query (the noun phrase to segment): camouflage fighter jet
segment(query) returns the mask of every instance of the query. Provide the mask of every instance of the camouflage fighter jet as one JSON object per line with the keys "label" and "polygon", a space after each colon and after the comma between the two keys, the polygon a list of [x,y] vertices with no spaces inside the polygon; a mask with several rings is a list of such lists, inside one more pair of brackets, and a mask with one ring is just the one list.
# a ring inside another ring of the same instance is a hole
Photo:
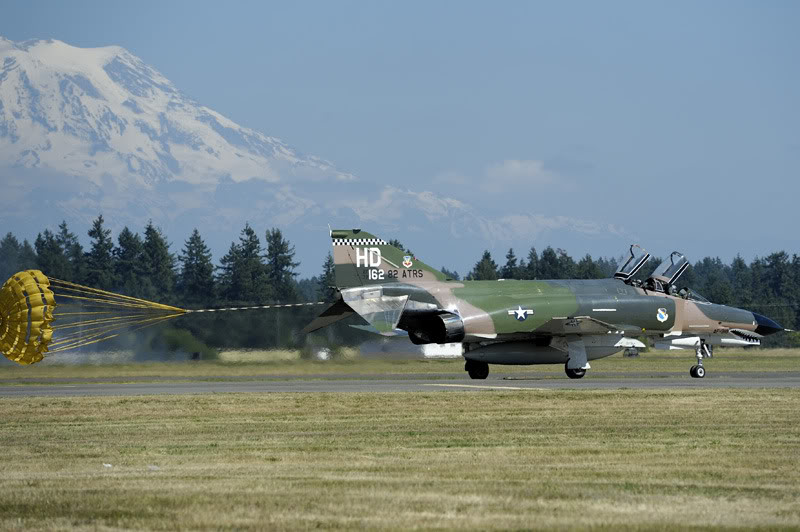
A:
{"label": "camouflage fighter jet", "polygon": [[590,367],[589,361],[611,355],[625,348],[645,346],[635,338],[645,336],[661,349],[694,348],[697,362],[689,372],[694,379],[705,376],[704,359],[712,356],[713,345],[759,346],[761,337],[785,330],[771,319],[749,311],[711,303],[686,287],[678,290],[675,283],[690,264],[683,255],[674,251],[644,283],[633,278],[651,256],[636,244],[630,247],[630,257],[613,278],[596,280],[528,280],[456,281],[378,237],[358,229],[331,231],[336,286],[341,298],[303,330],[309,333],[356,313],[370,324],[364,328],[389,337],[405,333],[414,344],[463,343],[466,370],[473,379],[486,379],[490,364],[564,364],[568,378],[582,378]]}

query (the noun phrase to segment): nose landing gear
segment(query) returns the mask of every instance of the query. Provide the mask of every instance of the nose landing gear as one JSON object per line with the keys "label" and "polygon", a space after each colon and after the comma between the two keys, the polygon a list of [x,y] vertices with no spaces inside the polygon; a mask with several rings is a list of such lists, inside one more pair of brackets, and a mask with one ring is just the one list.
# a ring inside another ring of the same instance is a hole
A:
{"label": "nose landing gear", "polygon": [[696,356],[698,363],[690,368],[690,375],[694,378],[703,378],[705,375],[705,369],[703,365],[703,358],[711,358],[713,355],[713,347],[705,343],[705,341],[701,340],[696,349]]}
{"label": "nose landing gear", "polygon": [[695,365],[690,368],[690,373],[691,377],[696,378],[703,378],[705,374],[705,370],[703,366],[701,365]]}

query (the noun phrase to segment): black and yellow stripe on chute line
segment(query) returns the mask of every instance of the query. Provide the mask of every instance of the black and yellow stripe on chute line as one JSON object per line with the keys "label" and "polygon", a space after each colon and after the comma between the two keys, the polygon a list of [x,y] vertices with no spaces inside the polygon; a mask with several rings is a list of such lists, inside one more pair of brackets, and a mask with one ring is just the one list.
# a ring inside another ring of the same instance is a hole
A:
{"label": "black and yellow stripe on chute line", "polygon": [[308,303],[278,304],[252,306],[230,307],[193,310],[185,310],[186,313],[205,313],[220,312],[244,310],[258,310],[263,309],[286,308],[292,308],[312,306],[323,305],[327,302],[310,302]]}

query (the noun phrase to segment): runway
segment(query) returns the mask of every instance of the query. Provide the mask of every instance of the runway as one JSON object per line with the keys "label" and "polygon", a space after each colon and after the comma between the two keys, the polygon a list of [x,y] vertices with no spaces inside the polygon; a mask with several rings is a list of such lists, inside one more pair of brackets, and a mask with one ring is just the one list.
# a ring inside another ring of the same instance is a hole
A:
{"label": "runway", "polygon": [[596,373],[574,381],[562,375],[550,375],[535,377],[525,377],[518,374],[494,374],[485,380],[473,380],[461,374],[425,375],[414,374],[319,376],[288,377],[283,376],[235,377],[206,377],[199,379],[151,377],[115,379],[27,379],[0,380],[0,397],[39,396],[43,397],[64,396],[132,396],[166,394],[253,393],[293,392],[297,393],[392,392],[524,392],[534,390],[692,389],[723,388],[800,388],[800,372],[730,372],[710,373],[703,379],[693,379],[688,374],[671,372],[653,373]]}

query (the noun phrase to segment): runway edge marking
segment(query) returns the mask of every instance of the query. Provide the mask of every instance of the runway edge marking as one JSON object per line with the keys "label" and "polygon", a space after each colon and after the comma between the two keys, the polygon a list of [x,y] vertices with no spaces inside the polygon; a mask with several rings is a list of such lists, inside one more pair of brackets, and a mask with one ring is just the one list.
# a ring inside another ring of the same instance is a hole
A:
{"label": "runway edge marking", "polygon": [[464,388],[483,389],[506,390],[538,391],[543,391],[545,388],[538,388],[518,387],[494,385],[482,385],[460,384],[422,384],[422,386],[437,387],[457,387]]}

